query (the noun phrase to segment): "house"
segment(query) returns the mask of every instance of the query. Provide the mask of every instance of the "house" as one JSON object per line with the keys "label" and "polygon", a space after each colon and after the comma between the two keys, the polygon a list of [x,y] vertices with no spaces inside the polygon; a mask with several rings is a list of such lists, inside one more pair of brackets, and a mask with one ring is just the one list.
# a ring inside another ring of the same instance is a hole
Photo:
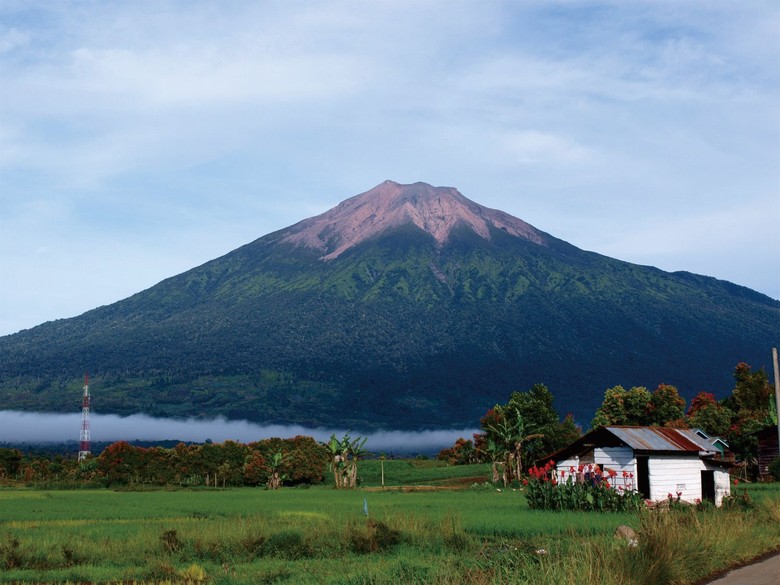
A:
{"label": "house", "polygon": [[611,488],[639,491],[647,500],[660,501],[671,497],[690,502],[709,500],[719,507],[724,496],[731,494],[728,470],[733,464],[723,459],[720,450],[692,429],[636,426],[608,426],[598,428],[586,434],[567,447],[538,461],[542,465],[552,459],[558,482],[565,482],[572,473],[580,474],[599,469],[606,475],[613,476],[609,479]]}
{"label": "house", "polygon": [[733,452],[731,452],[729,445],[722,437],[716,436],[710,436],[700,429],[693,429],[697,435],[706,440],[721,453],[719,458],[730,461],[735,461],[735,457]]}

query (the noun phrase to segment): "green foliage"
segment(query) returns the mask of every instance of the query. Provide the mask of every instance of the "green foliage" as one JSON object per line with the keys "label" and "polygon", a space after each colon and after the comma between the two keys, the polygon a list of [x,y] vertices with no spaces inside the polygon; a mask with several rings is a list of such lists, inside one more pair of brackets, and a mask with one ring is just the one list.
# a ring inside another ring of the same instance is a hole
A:
{"label": "green foliage", "polygon": [[764,370],[753,371],[749,365],[741,361],[736,367],[734,373],[735,385],[733,391],[733,395],[741,413],[742,412],[767,413],[769,409],[769,398],[772,393],[772,389],[769,384],[768,377]]}
{"label": "green foliage", "polygon": [[332,434],[327,445],[330,457],[330,467],[333,474],[335,489],[354,489],[358,483],[357,466],[358,460],[370,454],[364,448],[367,438],[358,437],[353,440],[347,432],[341,440],[337,439],[335,434]]}
{"label": "green foliage", "polygon": [[735,414],[732,410],[723,404],[717,401],[712,393],[701,392],[694,397],[688,412],[689,427],[702,429],[707,434],[713,436],[725,436],[728,432]]}
{"label": "green foliage", "polygon": [[350,544],[350,549],[354,552],[360,554],[373,553],[387,550],[398,544],[401,540],[401,531],[391,528],[383,522],[372,519],[368,519],[364,525],[355,524],[351,524],[348,529],[348,537]]}
{"label": "green foliage", "polygon": [[311,556],[312,552],[310,547],[306,542],[302,531],[293,529],[288,529],[273,534],[264,542],[262,554],[274,557],[279,557],[292,560]]}
{"label": "green foliage", "polygon": [[22,455],[19,450],[15,449],[0,448],[0,479],[7,477],[12,478],[16,476],[19,470],[22,459]]}
{"label": "green foliage", "polygon": [[648,425],[650,417],[650,407],[652,396],[645,387],[633,387],[627,391],[619,385],[606,390],[602,404],[597,410],[591,425],[593,427],[613,425]]}
{"label": "green foliage", "polygon": [[475,463],[480,460],[480,456],[474,445],[473,441],[462,438],[458,438],[452,448],[446,448],[439,452],[437,459],[445,461],[451,465],[466,465]]}
{"label": "green foliage", "polygon": [[298,436],[291,439],[271,438],[245,445],[230,440],[220,444],[209,443],[194,445],[179,444],[173,449],[137,447],[123,441],[109,445],[98,457],[94,477],[103,480],[110,485],[208,485],[218,487],[267,484],[274,489],[280,487],[283,481],[289,485],[316,484],[323,480],[327,457],[326,449],[310,437]]}
{"label": "green foliage", "polygon": [[562,423],[553,405],[554,399],[549,389],[544,384],[536,384],[527,392],[513,392],[507,404],[493,406],[480,421],[484,434],[477,437],[477,450],[493,464],[493,481],[497,481],[497,464],[502,463],[503,480],[504,486],[508,486],[511,482],[520,478],[524,461],[530,461],[560,448],[579,437],[580,431],[569,414]]}
{"label": "green foliage", "polygon": [[555,466],[548,465],[541,468],[534,466],[529,471],[529,478],[523,482],[529,508],[538,510],[618,512],[637,512],[645,507],[644,498],[637,492],[630,489],[620,490],[610,486],[608,477],[576,482],[571,474],[564,482],[558,482],[553,472]]}
{"label": "green foliage", "polygon": [[678,390],[675,386],[665,384],[661,383],[652,394],[649,405],[648,422],[653,425],[666,426],[677,424],[684,424],[684,419],[686,408],[686,404],[685,399],[680,396]]}

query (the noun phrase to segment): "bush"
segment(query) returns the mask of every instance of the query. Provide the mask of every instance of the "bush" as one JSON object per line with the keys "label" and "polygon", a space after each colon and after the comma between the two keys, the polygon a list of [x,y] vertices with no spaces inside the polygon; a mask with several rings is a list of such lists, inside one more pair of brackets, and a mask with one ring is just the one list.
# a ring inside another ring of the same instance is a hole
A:
{"label": "bush", "polygon": [[162,533],[159,538],[163,549],[166,553],[171,554],[178,552],[182,547],[182,543],[175,528]]}
{"label": "bush", "polygon": [[264,555],[284,558],[292,560],[305,557],[311,556],[311,552],[304,539],[302,532],[295,530],[286,530],[271,535],[262,545],[262,550]]}
{"label": "bush", "polygon": [[349,526],[349,534],[350,548],[353,552],[361,554],[383,551],[399,543],[401,539],[400,532],[389,527],[383,522],[370,519],[366,522],[365,527],[359,526]]}
{"label": "bush", "polygon": [[530,509],[551,510],[634,512],[645,508],[644,500],[638,492],[629,489],[621,490],[613,489],[606,480],[599,476],[598,480],[575,482],[570,475],[565,483],[558,483],[552,471],[553,467],[549,464],[542,468],[534,467],[529,470],[530,478],[524,481],[526,499]]}
{"label": "bush", "polygon": [[9,532],[4,542],[0,542],[0,560],[2,563],[2,567],[7,570],[14,569],[23,566],[24,562],[20,548],[20,541],[11,534]]}

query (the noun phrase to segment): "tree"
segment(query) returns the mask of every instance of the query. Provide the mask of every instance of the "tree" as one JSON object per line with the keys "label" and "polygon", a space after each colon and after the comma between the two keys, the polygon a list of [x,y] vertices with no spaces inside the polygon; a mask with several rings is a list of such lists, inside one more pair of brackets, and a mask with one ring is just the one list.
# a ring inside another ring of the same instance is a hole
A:
{"label": "tree", "polygon": [[768,413],[769,409],[769,398],[773,391],[769,383],[767,374],[764,370],[752,371],[750,366],[744,362],[740,362],[736,367],[733,375],[735,379],[735,386],[733,390],[733,395],[739,407],[740,413]]}
{"label": "tree", "polygon": [[352,440],[347,432],[341,440],[337,439],[334,433],[326,445],[329,451],[331,460],[330,464],[334,477],[334,481],[336,489],[354,489],[357,485],[357,461],[369,453],[364,448],[367,438],[357,438]]}
{"label": "tree", "polygon": [[606,390],[602,404],[597,410],[591,425],[593,427],[613,425],[646,425],[649,421],[649,414],[652,396],[645,387],[633,387],[627,392],[622,386],[618,385]]}
{"label": "tree", "polygon": [[269,490],[274,490],[280,488],[284,478],[282,474],[282,465],[284,457],[281,451],[277,451],[271,458],[267,465],[268,473],[267,486]]}
{"label": "tree", "polygon": [[755,471],[757,464],[757,438],[753,433],[771,424],[769,397],[773,391],[769,384],[766,371],[760,370],[754,372],[748,364],[740,361],[735,368],[734,374],[735,384],[731,396],[726,398],[723,402],[734,411],[732,422],[726,437],[732,450]]}
{"label": "tree", "polygon": [[561,421],[558,413],[554,406],[554,397],[551,391],[543,384],[535,384],[528,392],[513,392],[507,405],[516,409],[521,415],[528,434],[537,434],[541,436],[525,441],[523,449],[523,459],[528,460],[534,460],[565,447],[581,435],[580,429],[576,425],[572,416],[568,415]]}
{"label": "tree", "polygon": [[438,454],[437,459],[448,462],[451,465],[459,465],[475,463],[478,457],[473,441],[461,437],[457,439],[453,447],[444,449]]}
{"label": "tree", "polygon": [[246,458],[243,468],[244,484],[256,486],[264,483],[267,479],[267,466],[264,458],[257,450],[250,450]]}
{"label": "tree", "polygon": [[506,488],[515,479],[519,479],[522,471],[522,452],[523,444],[527,441],[543,437],[542,433],[529,433],[522,416],[516,408],[512,408],[508,405],[504,406],[496,405],[493,410],[495,416],[484,428],[503,456],[503,483]]}
{"label": "tree", "polygon": [[731,409],[717,401],[712,393],[704,392],[699,392],[692,400],[687,414],[689,427],[699,428],[709,435],[716,436],[724,436],[728,433],[734,414]]}
{"label": "tree", "polygon": [[530,461],[557,450],[579,437],[580,431],[569,414],[562,423],[554,406],[554,396],[544,384],[536,384],[527,392],[513,392],[506,405],[497,405],[490,409],[480,421],[481,427],[485,432],[486,438],[485,446],[480,447],[480,451],[491,459],[494,478],[497,474],[497,462],[501,461],[503,481],[505,485],[520,477],[524,469],[523,461]]}
{"label": "tree", "polygon": [[685,406],[686,406],[685,399],[679,395],[678,389],[674,386],[661,383],[652,394],[650,399],[648,417],[648,422],[653,425],[666,426],[681,426],[681,421],[684,426]]}
{"label": "tree", "polygon": [[16,449],[0,448],[0,478],[4,477],[13,478],[19,471],[22,458],[21,452]]}
{"label": "tree", "polygon": [[124,484],[133,482],[138,480],[140,473],[140,467],[141,458],[139,449],[131,445],[125,441],[120,441],[112,444],[105,448],[98,458],[98,468],[109,483],[119,483]]}

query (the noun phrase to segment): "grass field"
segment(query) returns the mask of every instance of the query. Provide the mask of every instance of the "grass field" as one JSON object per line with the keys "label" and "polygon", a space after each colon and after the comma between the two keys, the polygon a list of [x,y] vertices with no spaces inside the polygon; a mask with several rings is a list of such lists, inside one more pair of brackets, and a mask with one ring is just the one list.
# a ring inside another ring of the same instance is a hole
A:
{"label": "grass field", "polygon": [[[521,492],[477,486],[458,490],[405,491],[396,486],[377,491],[379,461],[367,463],[361,470],[367,489],[339,491],[324,487],[267,491],[262,489],[122,491],[99,490],[49,491],[0,487],[0,582],[180,582],[201,583],[579,583],[693,583],[700,577],[729,564],[780,547],[780,485],[750,487],[761,507],[753,511],[672,512],[640,515],[529,511]],[[385,461],[385,484],[428,485],[439,481],[464,486],[485,467],[454,469],[427,462]],[[640,532],[640,546],[633,550],[611,536],[619,524],[628,524]]]}

